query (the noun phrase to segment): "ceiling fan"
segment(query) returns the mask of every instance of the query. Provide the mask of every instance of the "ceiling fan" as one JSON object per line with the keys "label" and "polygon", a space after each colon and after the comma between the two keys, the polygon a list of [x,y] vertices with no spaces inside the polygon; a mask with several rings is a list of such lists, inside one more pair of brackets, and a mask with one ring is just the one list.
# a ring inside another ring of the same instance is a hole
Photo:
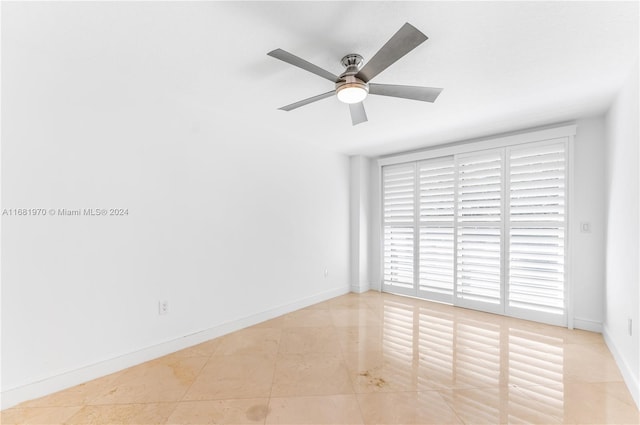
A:
{"label": "ceiling fan", "polygon": [[338,76],[282,49],[276,49],[268,53],[268,55],[315,74],[335,83],[335,88],[331,91],[308,98],[279,108],[280,110],[289,111],[314,102],[330,97],[335,94],[340,101],[349,105],[352,122],[353,126],[368,121],[362,100],[369,94],[396,97],[429,102],[434,102],[443,89],[438,88],[370,83],[372,79],[429,38],[409,23],[405,23],[377,53],[365,64],[362,56],[358,54],[348,54],[342,58],[341,63],[346,68],[344,72]]}

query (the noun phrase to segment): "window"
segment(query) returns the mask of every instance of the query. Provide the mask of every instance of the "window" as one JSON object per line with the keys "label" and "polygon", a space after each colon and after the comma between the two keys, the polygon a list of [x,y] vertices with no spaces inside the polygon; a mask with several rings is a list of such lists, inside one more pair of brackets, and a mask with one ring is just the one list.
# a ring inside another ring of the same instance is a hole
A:
{"label": "window", "polygon": [[468,152],[382,167],[383,243],[383,290],[498,313],[558,324],[566,324],[566,206],[567,138]]}
{"label": "window", "polygon": [[508,221],[509,246],[508,307],[515,311],[520,310],[533,311],[548,315],[563,315],[565,307],[564,295],[565,289],[565,199],[566,159],[564,143],[550,143],[509,149],[509,170],[508,191],[510,200]]}

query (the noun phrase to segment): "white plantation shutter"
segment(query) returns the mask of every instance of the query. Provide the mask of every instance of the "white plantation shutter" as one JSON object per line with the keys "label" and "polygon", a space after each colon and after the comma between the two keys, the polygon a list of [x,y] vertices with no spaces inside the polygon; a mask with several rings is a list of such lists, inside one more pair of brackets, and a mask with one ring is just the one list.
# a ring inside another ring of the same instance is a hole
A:
{"label": "white plantation shutter", "polygon": [[383,249],[383,288],[387,291],[429,299],[481,310],[566,326],[566,216],[567,148],[570,138],[560,138],[393,165],[382,167]]}
{"label": "white plantation shutter", "polygon": [[455,167],[454,160],[451,156],[422,162],[418,164],[419,202],[419,275],[418,288],[426,298],[451,302],[453,295],[454,267],[454,224],[455,202]]}
{"label": "white plantation shutter", "polygon": [[457,241],[456,252],[457,258],[456,297],[461,305],[491,311],[498,311],[501,307],[502,291],[501,256],[502,178],[502,149],[457,156]]}
{"label": "white plantation shutter", "polygon": [[565,204],[566,168],[565,141],[559,141],[509,149],[508,185],[509,209],[508,307],[513,310],[521,309],[537,313],[536,318],[541,319],[546,316],[546,321],[554,321],[549,316],[556,316],[558,322],[563,323],[565,308]]}
{"label": "white plantation shutter", "polygon": [[384,228],[383,243],[383,283],[398,288],[414,288],[414,250],[415,216],[415,192],[416,180],[414,163],[383,167],[382,177],[383,223]]}

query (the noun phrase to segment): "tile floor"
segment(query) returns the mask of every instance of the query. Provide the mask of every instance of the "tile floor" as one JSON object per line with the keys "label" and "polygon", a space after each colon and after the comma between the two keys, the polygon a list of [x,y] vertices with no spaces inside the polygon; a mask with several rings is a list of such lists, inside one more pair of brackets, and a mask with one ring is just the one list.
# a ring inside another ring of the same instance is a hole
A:
{"label": "tile floor", "polygon": [[1,412],[1,424],[378,424],[521,423],[640,424],[640,414],[623,382],[617,366],[599,334],[564,329],[397,296],[372,292],[345,295],[46,397]]}

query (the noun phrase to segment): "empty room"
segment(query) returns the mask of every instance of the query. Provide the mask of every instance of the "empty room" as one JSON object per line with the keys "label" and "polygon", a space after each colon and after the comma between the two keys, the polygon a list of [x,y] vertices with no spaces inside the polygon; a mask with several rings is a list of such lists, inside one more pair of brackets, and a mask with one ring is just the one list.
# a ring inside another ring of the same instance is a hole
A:
{"label": "empty room", "polygon": [[639,101],[640,1],[385,1],[371,2],[257,1],[1,1],[0,6],[1,154],[0,420],[1,424],[640,424],[640,180]]}

